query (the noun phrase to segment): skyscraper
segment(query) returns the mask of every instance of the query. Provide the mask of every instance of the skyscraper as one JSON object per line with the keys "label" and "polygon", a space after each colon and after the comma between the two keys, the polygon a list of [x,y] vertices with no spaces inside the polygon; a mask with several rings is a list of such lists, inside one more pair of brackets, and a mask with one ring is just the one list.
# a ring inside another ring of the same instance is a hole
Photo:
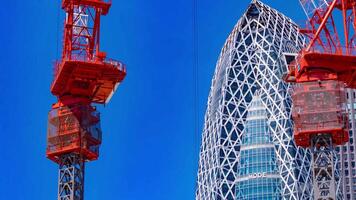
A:
{"label": "skyscraper", "polygon": [[236,193],[237,199],[241,200],[248,199],[253,199],[276,200],[281,199],[281,195],[280,191],[281,185],[281,178],[278,172],[276,155],[275,150],[275,146],[272,141],[273,139],[269,129],[269,127],[266,109],[260,97],[260,96],[257,90],[247,110],[247,114],[245,131],[243,135],[238,159]]}
{"label": "skyscraper", "polygon": [[253,1],[236,25],[223,46],[216,68],[209,96],[201,145],[197,183],[196,200],[227,200],[236,199],[240,192],[238,169],[242,151],[242,138],[246,131],[247,123],[248,108],[256,91],[260,91],[260,100],[266,109],[266,118],[271,136],[271,140],[275,149],[276,163],[280,180],[280,194],[283,199],[309,199],[312,195],[312,186],[310,165],[311,157],[309,152],[296,147],[294,143],[292,133],[290,86],[282,81],[282,76],[287,69],[283,59],[283,53],[296,53],[304,45],[304,40],[298,31],[297,25],[281,13],[258,1]]}
{"label": "skyscraper", "polygon": [[336,147],[339,157],[338,162],[338,166],[341,171],[341,183],[343,194],[344,200],[351,200],[356,199],[356,146],[355,142],[356,126],[356,90],[352,89],[347,89],[346,97],[347,101],[347,105],[349,114],[349,127],[350,129],[349,133],[350,139],[348,143],[341,147]]}

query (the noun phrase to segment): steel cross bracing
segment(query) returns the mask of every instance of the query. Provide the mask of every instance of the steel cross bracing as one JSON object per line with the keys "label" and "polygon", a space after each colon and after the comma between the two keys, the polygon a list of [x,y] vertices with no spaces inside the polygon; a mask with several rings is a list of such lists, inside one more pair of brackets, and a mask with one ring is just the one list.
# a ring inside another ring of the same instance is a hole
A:
{"label": "steel cross bracing", "polygon": [[356,0],[299,0],[308,18],[307,28],[303,31],[311,40],[306,51],[317,50],[321,53],[330,53],[346,55],[355,55],[355,42],[356,36],[354,32],[356,28],[356,24],[354,20],[356,13]]}
{"label": "steel cross bracing", "polygon": [[336,200],[335,180],[334,159],[334,150],[331,136],[328,134],[318,134],[313,137],[311,141],[311,149],[313,157],[312,163],[313,169],[313,174],[314,196],[315,200]]}
{"label": "steel cross bracing", "polygon": [[299,0],[300,4],[301,4],[304,11],[306,15],[309,19],[313,17],[315,10],[324,10],[330,5],[331,1],[332,0]]}
{"label": "steel cross bracing", "polygon": [[58,192],[58,200],[84,200],[84,176],[85,162],[81,155],[74,153],[69,153],[71,154],[61,155],[59,163],[59,169]]}

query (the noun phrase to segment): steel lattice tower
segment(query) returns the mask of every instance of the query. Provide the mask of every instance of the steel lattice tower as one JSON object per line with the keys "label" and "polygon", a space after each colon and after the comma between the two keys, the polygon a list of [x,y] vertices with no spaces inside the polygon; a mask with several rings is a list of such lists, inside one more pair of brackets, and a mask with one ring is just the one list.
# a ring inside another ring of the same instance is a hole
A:
{"label": "steel lattice tower", "polygon": [[68,154],[61,156],[59,163],[59,173],[58,188],[58,199],[63,200],[79,200],[83,199],[84,195],[84,175],[85,166],[83,158],[78,154]]}
{"label": "steel lattice tower", "polygon": [[84,176],[85,162],[92,161],[98,159],[99,153],[99,149],[102,139],[102,133],[100,125],[100,115],[93,103],[102,104],[108,103],[118,86],[123,80],[126,75],[126,70],[123,63],[107,58],[106,53],[100,50],[100,17],[108,13],[111,3],[104,0],[62,0],[62,8],[66,14],[64,25],[64,36],[62,56],[61,60],[57,61],[54,68],[54,79],[51,85],[51,93],[57,97],[58,102],[53,105],[48,118],[47,147],[47,157],[59,165],[58,190],[58,200],[84,200]]}
{"label": "steel lattice tower", "polygon": [[313,175],[314,181],[313,179],[314,191],[314,199],[324,199],[322,200],[337,199],[336,188],[335,190],[336,184],[335,170],[334,167],[334,151],[332,143],[332,139],[330,135],[326,134],[322,134],[316,135],[311,139],[311,149],[313,156],[312,162],[313,168]]}
{"label": "steel lattice tower", "polygon": [[261,93],[261,100],[265,108],[272,138],[272,142],[275,147],[278,172],[281,182],[280,194],[282,199],[296,200],[309,199],[312,194],[312,185],[310,165],[312,157],[309,150],[296,147],[292,134],[293,123],[291,117],[291,108],[290,85],[283,81],[282,76],[287,69],[284,60],[283,52],[296,53],[304,46],[304,39],[299,32],[297,25],[289,18],[259,1],[253,1],[232,31],[222,49],[216,68],[209,95],[201,146],[200,153],[196,197],[197,200],[236,200],[238,192],[236,186],[238,177],[237,173],[238,159],[241,150],[242,136],[246,130],[247,109],[251,103],[253,95],[258,89]]}

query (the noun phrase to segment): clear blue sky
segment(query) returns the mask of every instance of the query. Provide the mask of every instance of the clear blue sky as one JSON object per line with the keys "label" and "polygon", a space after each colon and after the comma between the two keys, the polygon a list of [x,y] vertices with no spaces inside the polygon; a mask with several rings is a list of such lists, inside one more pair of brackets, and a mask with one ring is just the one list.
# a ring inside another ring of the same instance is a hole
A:
{"label": "clear blue sky", "polygon": [[[250,1],[246,0],[198,0],[197,16],[197,55],[198,62],[197,75],[194,66],[192,0],[113,0],[113,6],[108,16],[102,18],[102,29],[101,38],[102,50],[108,52],[108,56],[119,59],[127,64],[128,75],[108,106],[99,108],[102,114],[103,143],[99,160],[86,164],[85,191],[86,200],[109,200],[113,199],[134,200],[189,200],[194,198],[200,139],[207,99],[216,61],[221,48],[226,38]],[[57,191],[57,165],[45,158],[47,114],[55,98],[48,92],[52,77],[52,63],[59,55],[61,45],[59,41],[57,50],[57,41],[61,40],[63,13],[57,21],[59,0],[3,1],[0,10],[1,23],[0,40],[0,92],[0,133],[1,137],[0,154],[1,169],[0,184],[1,198],[10,198],[16,200],[43,200],[56,199]],[[297,0],[266,0],[265,2],[290,16],[298,22],[305,19]],[[195,84],[199,95],[195,98]]]}

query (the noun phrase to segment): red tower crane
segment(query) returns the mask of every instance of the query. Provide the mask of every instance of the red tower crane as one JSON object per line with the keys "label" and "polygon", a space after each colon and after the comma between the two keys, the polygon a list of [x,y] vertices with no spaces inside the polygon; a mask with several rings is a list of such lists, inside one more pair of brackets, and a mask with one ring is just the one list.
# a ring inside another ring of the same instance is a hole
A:
{"label": "red tower crane", "polygon": [[285,78],[287,82],[295,83],[292,95],[293,102],[294,138],[296,145],[306,148],[311,148],[312,153],[312,157],[314,200],[333,200],[337,198],[336,193],[334,161],[334,146],[338,145],[342,145],[348,142],[349,138],[348,118],[345,99],[345,87],[356,88],[356,31],[356,0],[299,0],[308,18],[307,29],[300,30],[310,39],[308,45],[294,58],[286,56],[287,63],[289,64],[289,71]]}
{"label": "red tower crane", "polygon": [[83,200],[84,184],[84,168],[85,162],[98,159],[100,146],[102,138],[102,132],[100,126],[100,115],[93,103],[100,104],[104,104],[108,103],[113,94],[126,75],[125,65],[123,63],[107,58],[105,52],[100,51],[100,17],[107,14],[111,5],[111,1],[99,0],[62,0],[62,8],[66,14],[64,25],[64,29],[63,50],[61,59],[57,61],[54,67],[54,79],[51,85],[51,93],[57,97],[58,102],[52,105],[52,109],[49,114],[48,120],[47,143],[47,157],[59,165],[58,195],[58,200]]}

